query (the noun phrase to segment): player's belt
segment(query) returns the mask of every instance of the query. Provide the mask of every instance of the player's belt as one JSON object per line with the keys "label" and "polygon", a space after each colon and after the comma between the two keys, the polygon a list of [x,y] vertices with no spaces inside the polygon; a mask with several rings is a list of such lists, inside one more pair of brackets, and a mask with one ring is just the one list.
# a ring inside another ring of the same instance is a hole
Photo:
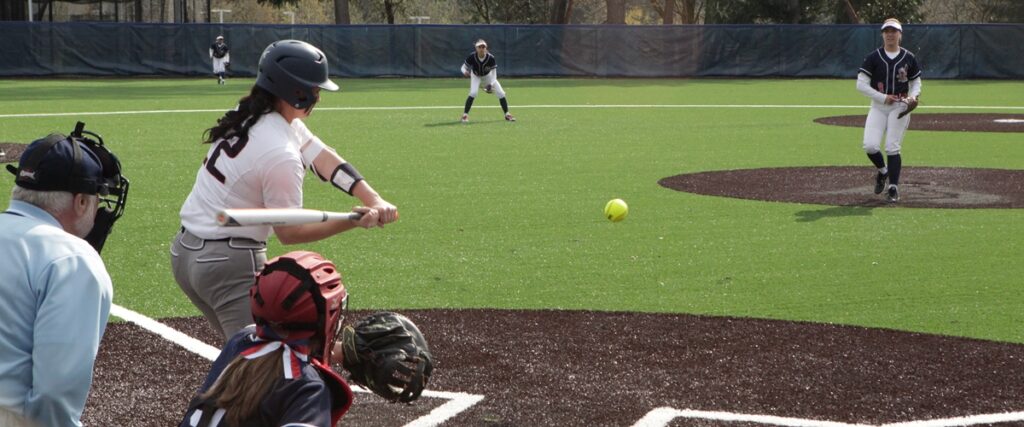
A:
{"label": "player's belt", "polygon": [[250,238],[238,237],[229,237],[217,239],[205,239],[194,234],[189,231],[183,226],[181,226],[180,231],[181,234],[186,234],[191,237],[206,242],[228,242],[230,247],[246,249],[261,248],[266,248],[266,242],[262,241],[258,241]]}

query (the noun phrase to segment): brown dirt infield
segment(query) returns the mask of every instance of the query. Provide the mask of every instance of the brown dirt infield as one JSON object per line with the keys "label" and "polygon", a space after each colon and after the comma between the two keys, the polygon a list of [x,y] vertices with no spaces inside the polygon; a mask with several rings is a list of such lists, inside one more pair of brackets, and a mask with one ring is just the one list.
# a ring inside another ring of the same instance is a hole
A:
{"label": "brown dirt infield", "polygon": [[[838,422],[876,424],[1024,410],[1024,345],[855,327],[768,320],[680,315],[570,311],[452,310],[412,310],[403,312],[422,327],[437,362],[430,390],[484,395],[484,399],[446,421],[448,426],[631,426],[656,407],[778,416]],[[91,426],[176,426],[190,397],[209,367],[208,361],[130,323],[109,324],[96,365],[96,375],[82,421]],[[364,426],[398,426],[414,421],[448,401],[438,398],[424,398],[411,405],[389,404],[371,395],[357,392],[355,405],[341,424]],[[210,344],[219,341],[202,318],[164,319],[164,323]],[[671,426],[757,426],[762,424],[676,418]],[[369,313],[351,313],[349,319]]]}
{"label": "brown dirt infield", "polygon": [[714,171],[677,175],[659,180],[659,184],[670,189],[699,194],[757,200],[858,207],[965,208],[1024,208],[1024,170],[921,167],[903,167],[899,184],[901,199],[898,203],[888,203],[884,197],[873,193],[876,170],[872,167],[824,166],[820,167],[796,167]]}
{"label": "brown dirt infield", "polygon": [[6,142],[0,142],[0,163],[17,163],[26,146],[28,145],[25,144]]}
{"label": "brown dirt infield", "polygon": [[[1024,132],[1024,114],[985,114],[963,113],[912,113],[909,129],[914,130],[989,132]],[[866,120],[866,115],[849,115],[845,116],[824,117],[813,120],[822,124],[863,128]]]}

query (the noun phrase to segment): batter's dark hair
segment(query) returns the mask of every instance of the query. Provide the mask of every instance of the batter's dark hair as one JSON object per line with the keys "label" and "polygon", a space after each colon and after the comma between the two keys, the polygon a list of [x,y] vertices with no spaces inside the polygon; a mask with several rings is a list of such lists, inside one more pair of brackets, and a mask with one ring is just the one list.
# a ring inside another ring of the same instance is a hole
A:
{"label": "batter's dark hair", "polygon": [[204,143],[212,143],[228,136],[235,135],[247,135],[248,131],[259,119],[262,115],[273,111],[277,97],[261,87],[253,85],[250,94],[240,99],[236,110],[227,111],[224,116],[217,120],[217,125],[208,129],[204,133]]}

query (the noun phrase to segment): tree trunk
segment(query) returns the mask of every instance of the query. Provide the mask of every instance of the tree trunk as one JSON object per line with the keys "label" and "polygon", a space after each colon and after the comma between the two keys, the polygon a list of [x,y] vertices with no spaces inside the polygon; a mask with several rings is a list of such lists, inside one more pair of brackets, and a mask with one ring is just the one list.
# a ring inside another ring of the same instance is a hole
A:
{"label": "tree trunk", "polygon": [[851,23],[855,24],[859,24],[860,20],[854,8],[849,0],[840,0],[843,2],[844,8],[849,19]]}
{"label": "tree trunk", "polygon": [[607,0],[607,15],[606,24],[625,24],[625,0]]}
{"label": "tree trunk", "polygon": [[675,10],[675,0],[665,0],[665,5],[663,17],[663,25],[672,25],[674,20]]}
{"label": "tree trunk", "polygon": [[393,25],[395,22],[394,9],[394,5],[392,0],[384,0],[384,6],[387,23]]}
{"label": "tree trunk", "polygon": [[551,24],[567,24],[567,16],[566,11],[569,1],[570,0],[553,0],[552,3],[551,12],[549,22]]}
{"label": "tree trunk", "polygon": [[681,7],[679,13],[681,18],[680,23],[683,24],[696,24],[695,5],[695,0],[682,0]]}
{"label": "tree trunk", "polygon": [[143,22],[142,0],[134,0],[134,12],[135,17],[134,18],[135,22]]}
{"label": "tree trunk", "polygon": [[334,0],[334,4],[335,24],[340,25],[350,25],[351,21],[349,9],[349,0]]}

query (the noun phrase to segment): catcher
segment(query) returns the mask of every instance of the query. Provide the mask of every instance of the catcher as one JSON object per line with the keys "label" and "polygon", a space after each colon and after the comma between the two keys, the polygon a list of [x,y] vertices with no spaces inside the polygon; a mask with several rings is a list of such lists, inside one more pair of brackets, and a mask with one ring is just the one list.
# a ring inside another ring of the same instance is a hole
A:
{"label": "catcher", "polygon": [[255,324],[242,329],[226,343],[204,382],[191,402],[179,427],[278,426],[296,424],[324,427],[334,426],[351,406],[353,395],[349,385],[330,366],[333,356],[344,354],[343,366],[352,373],[352,379],[391,401],[411,402],[420,396],[432,372],[432,359],[422,334],[408,319],[393,313],[377,313],[342,330],[348,295],[339,273],[332,262],[313,252],[295,251],[270,260],[259,275],[250,291],[250,300]]}

